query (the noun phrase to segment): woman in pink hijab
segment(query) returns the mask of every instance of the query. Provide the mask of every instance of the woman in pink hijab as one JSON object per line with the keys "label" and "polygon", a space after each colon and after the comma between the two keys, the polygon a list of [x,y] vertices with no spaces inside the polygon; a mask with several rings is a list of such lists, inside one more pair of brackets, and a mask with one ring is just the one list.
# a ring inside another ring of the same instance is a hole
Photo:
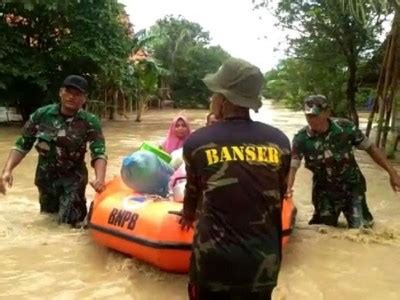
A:
{"label": "woman in pink hijab", "polygon": [[183,116],[179,116],[175,118],[170,126],[167,137],[161,145],[162,149],[167,152],[170,153],[177,149],[181,148],[183,145],[185,141],[190,134],[191,132],[188,120],[184,117]]}

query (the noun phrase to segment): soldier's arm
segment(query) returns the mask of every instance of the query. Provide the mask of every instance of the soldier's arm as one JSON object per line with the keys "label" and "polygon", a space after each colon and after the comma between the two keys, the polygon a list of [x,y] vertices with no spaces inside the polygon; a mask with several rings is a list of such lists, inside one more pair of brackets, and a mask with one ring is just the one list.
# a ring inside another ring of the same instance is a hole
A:
{"label": "soldier's arm", "polygon": [[288,180],[287,186],[286,197],[292,197],[294,191],[293,188],[295,180],[296,175],[298,168],[295,168],[291,167],[289,171],[288,177],[287,182]]}
{"label": "soldier's arm", "polygon": [[25,156],[31,149],[36,140],[36,135],[38,128],[39,112],[37,111],[31,115],[29,119],[25,124],[22,130],[22,134],[17,139],[14,146],[11,150],[2,172],[0,183],[0,193],[5,194],[6,190],[6,186],[11,187],[13,182],[13,178],[12,173],[14,168],[18,166]]}
{"label": "soldier's arm", "polygon": [[193,166],[192,156],[191,152],[185,144],[183,151],[183,156],[185,163],[187,180],[184,199],[183,204],[183,219],[193,222],[195,218],[196,208],[197,208],[197,204],[201,197],[201,189],[199,183],[198,177]]}
{"label": "soldier's arm", "polygon": [[12,172],[15,167],[21,162],[24,157],[24,155],[20,153],[21,152],[15,150],[11,150],[11,151],[1,175],[0,182],[0,193],[5,195],[6,194],[6,190],[7,188],[11,188],[13,183],[13,179]]}
{"label": "soldier's arm", "polygon": [[288,177],[290,169],[291,159],[291,150],[289,138],[285,137],[286,138],[284,142],[282,143],[281,148],[281,164],[280,171],[281,191],[281,198],[282,196],[283,198],[287,191],[288,183]]}
{"label": "soldier's arm", "polygon": [[391,166],[389,162],[379,148],[374,144],[364,135],[360,129],[355,126],[352,126],[351,136],[352,140],[352,144],[361,150],[365,150],[374,161],[381,167],[386,170],[390,177],[390,182],[392,187],[394,191],[400,191],[400,177],[395,169]]}
{"label": "soldier's arm", "polygon": [[88,130],[88,139],[91,156],[91,164],[95,171],[95,175],[96,179],[90,183],[96,191],[100,192],[104,187],[104,183],[106,174],[107,158],[106,152],[105,141],[102,131],[101,125],[99,119],[92,115],[89,121],[90,126]]}
{"label": "soldier's arm", "polygon": [[107,159],[105,141],[102,130],[100,122],[98,118],[94,116],[92,116],[89,121],[90,127],[89,125],[88,133],[87,133],[89,145],[91,156],[91,164],[94,168],[95,166],[95,162],[100,159],[106,161]]}
{"label": "soldier's arm", "polygon": [[40,112],[36,110],[30,117],[28,121],[25,123],[20,136],[17,139],[11,151],[7,161],[4,169],[11,172],[22,160],[25,156],[32,148],[36,140],[36,135],[38,130],[39,122],[39,118]]}
{"label": "soldier's arm", "polygon": [[369,149],[372,145],[372,142],[364,135],[362,131],[358,128],[351,122],[349,128],[350,126],[350,136],[352,145],[356,147],[357,149],[361,150],[365,150]]}
{"label": "soldier's arm", "polygon": [[391,166],[389,162],[384,155],[380,149],[374,144],[372,144],[366,151],[373,160],[380,166],[387,171],[390,176],[397,174],[396,170]]}
{"label": "soldier's arm", "polygon": [[3,173],[8,172],[12,172],[14,168],[18,166],[25,156],[24,154],[23,154],[19,151],[12,149],[9,154],[8,158],[3,169]]}
{"label": "soldier's arm", "polygon": [[291,197],[293,193],[293,188],[297,171],[300,166],[301,166],[301,162],[303,157],[303,154],[301,148],[301,142],[298,137],[299,136],[295,136],[293,139],[291,153],[291,157],[290,168],[287,181],[287,190],[286,195],[287,197]]}
{"label": "soldier's arm", "polygon": [[351,139],[352,144],[360,150],[365,150],[374,161],[380,166],[387,171],[390,176],[397,174],[393,167],[389,163],[384,155],[375,144],[374,144],[364,135],[362,131],[353,124],[352,124],[350,133]]}
{"label": "soldier's arm", "polygon": [[390,178],[390,183],[392,187],[392,188],[395,192],[399,192],[400,190],[400,177],[397,172],[390,164],[384,155],[377,146],[373,144],[367,149],[366,150],[367,152],[374,161],[381,167],[386,170]]}
{"label": "soldier's arm", "polygon": [[96,159],[93,164],[93,167],[95,171],[95,181],[97,181],[98,182],[93,182],[91,183],[95,190],[98,191],[102,191],[104,182],[105,181],[106,171],[107,161],[104,159]]}
{"label": "soldier's arm", "polygon": [[18,151],[24,157],[32,148],[37,138],[36,135],[38,131],[40,120],[40,113],[41,115],[40,109],[31,114],[29,120],[25,123],[20,136],[17,139],[12,150]]}

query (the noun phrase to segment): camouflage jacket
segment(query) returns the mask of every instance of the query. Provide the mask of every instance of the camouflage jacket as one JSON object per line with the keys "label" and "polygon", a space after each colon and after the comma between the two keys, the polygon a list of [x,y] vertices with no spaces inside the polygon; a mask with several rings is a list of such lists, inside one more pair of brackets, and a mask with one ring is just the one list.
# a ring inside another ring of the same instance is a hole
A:
{"label": "camouflage jacket", "polygon": [[89,143],[92,163],[97,159],[106,159],[104,138],[102,132],[100,123],[97,117],[89,113],[82,110],[78,111],[74,116],[70,117],[63,116],[60,112],[60,105],[53,104],[37,109],[31,116],[22,129],[22,134],[16,141],[14,149],[24,154],[30,151],[34,144],[39,154],[39,159],[36,177],[43,175],[43,177],[48,177],[46,173],[57,174],[66,174],[80,168],[85,166],[84,161],[87,143]]}
{"label": "camouflage jacket", "polygon": [[205,287],[214,291],[235,290],[257,291],[269,286],[275,286],[280,267],[281,253],[281,204],[286,188],[286,178],[290,164],[290,142],[280,130],[264,124],[244,119],[233,119],[214,124],[194,132],[185,143],[183,150],[187,173],[187,182],[184,203],[184,214],[189,217],[194,215],[196,210],[198,214],[195,229],[190,277],[193,284]]}
{"label": "camouflage jacket", "polygon": [[328,132],[322,135],[315,135],[307,125],[294,136],[292,146],[292,156],[291,167],[298,168],[303,157],[305,158],[305,167],[313,172],[314,176],[314,184],[332,186],[342,186],[346,184],[355,184],[361,183],[365,185],[363,177],[354,156],[353,146],[361,150],[366,150],[372,145],[368,139],[351,121],[344,119],[329,119],[330,124]]}

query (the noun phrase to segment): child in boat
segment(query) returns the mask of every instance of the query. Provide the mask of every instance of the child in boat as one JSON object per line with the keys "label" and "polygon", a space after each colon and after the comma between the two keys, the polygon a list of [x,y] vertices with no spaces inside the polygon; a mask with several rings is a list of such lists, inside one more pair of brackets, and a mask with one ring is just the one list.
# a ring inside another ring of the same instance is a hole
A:
{"label": "child in boat", "polygon": [[175,118],[170,126],[166,139],[163,142],[160,147],[165,151],[171,154],[175,150],[181,148],[188,137],[190,135],[191,131],[188,120],[184,116],[179,116]]}
{"label": "child in boat", "polygon": [[206,118],[207,122],[206,120],[206,126],[212,125],[213,124],[219,121],[216,118],[214,113],[210,112],[207,116]]}

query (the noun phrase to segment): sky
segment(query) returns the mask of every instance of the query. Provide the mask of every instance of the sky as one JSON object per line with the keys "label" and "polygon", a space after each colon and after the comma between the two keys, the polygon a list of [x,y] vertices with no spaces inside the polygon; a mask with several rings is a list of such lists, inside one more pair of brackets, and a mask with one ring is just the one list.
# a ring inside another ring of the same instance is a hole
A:
{"label": "sky", "polygon": [[[126,11],[129,15],[131,22],[134,26],[135,31],[148,28],[154,24],[159,19],[171,14],[176,16],[180,15],[190,21],[198,23],[202,26],[204,30],[210,32],[211,42],[212,45],[219,45],[232,56],[244,59],[252,63],[260,68],[263,73],[276,66],[280,59],[284,58],[283,48],[278,45],[285,40],[285,36],[279,29],[274,26],[274,19],[266,10],[252,11],[253,6],[251,0],[146,0],[142,1],[134,0],[118,0],[126,6]],[[282,49],[278,51],[273,51],[278,47]]]}

